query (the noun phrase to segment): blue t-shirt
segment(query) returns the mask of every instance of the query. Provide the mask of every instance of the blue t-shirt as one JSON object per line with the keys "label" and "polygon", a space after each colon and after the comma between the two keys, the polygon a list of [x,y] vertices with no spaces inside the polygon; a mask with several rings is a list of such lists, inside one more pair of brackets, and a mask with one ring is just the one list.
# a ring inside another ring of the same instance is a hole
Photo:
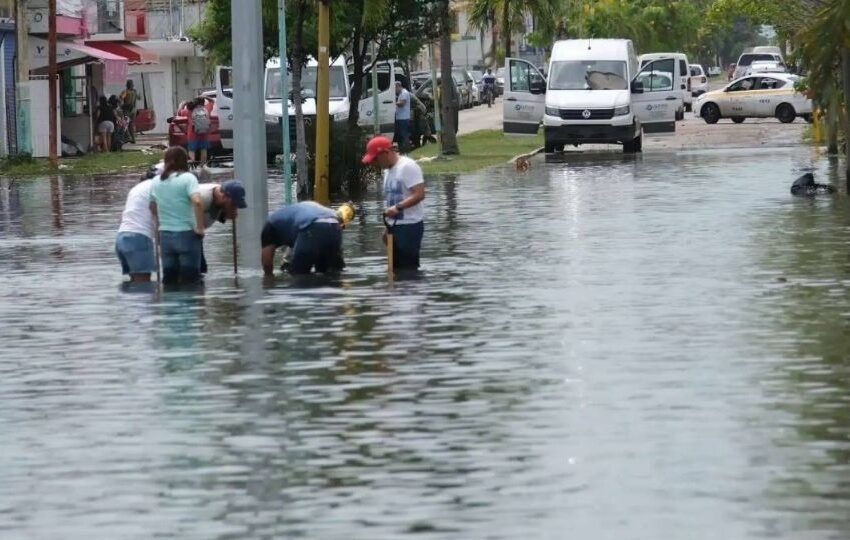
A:
{"label": "blue t-shirt", "polygon": [[261,243],[264,248],[271,245],[278,247],[283,246],[293,247],[299,232],[305,229],[320,219],[336,219],[337,215],[335,211],[311,201],[306,201],[293,204],[278,210],[270,215],[262,232]]}
{"label": "blue t-shirt", "polygon": [[402,89],[398,96],[396,98],[396,102],[403,100],[405,102],[403,106],[396,106],[396,114],[395,118],[398,120],[411,120],[411,98],[409,93],[406,89]]}
{"label": "blue t-shirt", "polygon": [[161,231],[180,232],[195,230],[196,221],[191,198],[194,193],[198,192],[199,184],[194,174],[186,172],[179,174],[173,174],[168,178],[162,181],[159,175],[153,179],[150,200],[156,203]]}

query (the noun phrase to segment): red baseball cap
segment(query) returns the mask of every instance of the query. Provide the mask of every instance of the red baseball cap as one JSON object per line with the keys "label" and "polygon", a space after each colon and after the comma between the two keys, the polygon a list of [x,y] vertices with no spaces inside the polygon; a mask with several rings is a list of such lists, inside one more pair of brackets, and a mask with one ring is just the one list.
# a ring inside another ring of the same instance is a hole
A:
{"label": "red baseball cap", "polygon": [[374,137],[367,143],[366,152],[362,160],[363,165],[370,165],[377,157],[381,153],[393,150],[393,143],[388,138],[381,136]]}

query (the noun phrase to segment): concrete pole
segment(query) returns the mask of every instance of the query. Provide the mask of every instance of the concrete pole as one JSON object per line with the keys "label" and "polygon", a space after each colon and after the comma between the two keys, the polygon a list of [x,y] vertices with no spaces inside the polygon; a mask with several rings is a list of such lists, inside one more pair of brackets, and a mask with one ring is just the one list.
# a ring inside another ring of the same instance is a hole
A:
{"label": "concrete pole", "polygon": [[282,111],[281,115],[282,129],[282,172],[284,180],[285,202],[288,205],[292,203],[292,181],[290,155],[289,108],[288,91],[289,85],[287,54],[286,2],[286,0],[279,0],[278,8],[279,12],[279,46],[281,89],[281,103]]}
{"label": "concrete pole", "polygon": [[49,136],[49,159],[52,166],[57,168],[58,164],[58,149],[57,140],[58,126],[57,107],[58,103],[57,86],[58,73],[57,66],[56,49],[57,45],[56,10],[56,0],[49,0],[48,5],[49,28],[48,35],[48,71],[49,97],[48,101],[49,113],[49,126],[48,130]]}
{"label": "concrete pole", "polygon": [[330,0],[319,0],[319,63],[318,90],[316,97],[316,178],[313,187],[313,200],[320,204],[330,204],[330,104],[331,98],[330,77],[331,11]]}
{"label": "concrete pole", "polygon": [[260,236],[268,214],[268,196],[266,166],[266,136],[263,122],[264,114],[263,86],[264,78],[258,75],[264,72],[262,49],[262,9],[261,0],[242,0],[231,3],[232,30],[233,92],[233,112],[235,177],[244,183],[248,208],[238,214],[238,265],[243,268],[260,268]]}

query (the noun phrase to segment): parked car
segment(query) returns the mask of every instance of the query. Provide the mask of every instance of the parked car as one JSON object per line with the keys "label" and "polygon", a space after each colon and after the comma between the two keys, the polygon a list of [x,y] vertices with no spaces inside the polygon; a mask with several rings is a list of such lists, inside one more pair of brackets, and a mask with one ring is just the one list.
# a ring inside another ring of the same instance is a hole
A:
{"label": "parked car", "polygon": [[753,62],[763,61],[776,63],[784,66],[784,60],[780,54],[764,52],[757,53],[755,52],[745,52],[739,57],[738,61],[735,65],[732,77],[733,79],[737,79],[746,75],[748,69]]}
{"label": "parked car", "polygon": [[[415,95],[425,106],[429,115],[429,122],[433,133],[435,128],[434,125],[433,112],[434,103],[432,86],[432,82],[430,79],[425,82],[416,90]],[[460,97],[457,85],[455,85],[456,91],[454,92],[452,97],[454,101],[456,127],[458,127],[458,118],[457,113],[461,107]],[[437,84],[439,85],[441,80],[438,77]]]}
{"label": "parked car", "polygon": [[736,123],[741,123],[747,118],[777,118],[783,123],[791,123],[799,116],[810,122],[812,118],[812,100],[795,90],[794,85],[799,78],[795,75],[775,73],[765,75],[756,75],[744,77],[731,82],[722,89],[704,94],[696,99],[694,111],[709,124],[716,124],[720,118],[730,118]]}
{"label": "parked car", "polygon": [[754,61],[746,71],[746,76],[764,73],[786,73],[787,71],[784,65],[774,61]]}
{"label": "parked car", "polygon": [[504,95],[505,85],[505,71],[504,67],[500,67],[495,71],[496,81],[496,93],[497,97]]}
{"label": "parked car", "polygon": [[452,74],[458,84],[463,105],[463,108],[470,108],[475,104],[474,97],[474,81],[465,68],[455,67],[452,70]]}
{"label": "parked car", "polygon": [[473,79],[478,95],[478,99],[476,104],[480,104],[483,93],[483,72],[479,70],[470,70],[469,73]]}
{"label": "parked car", "polygon": [[[167,120],[169,125],[168,138],[168,145],[186,147],[188,143],[188,130],[191,114],[184,101],[180,105],[174,116]],[[215,106],[215,101],[216,91],[210,91],[201,93],[205,100],[205,106],[210,116],[210,130],[208,134],[209,150],[209,154],[220,153],[222,151],[218,112]]]}
{"label": "parked car", "polygon": [[690,64],[691,91],[694,98],[707,92],[710,87],[705,71],[701,65],[697,64]]}

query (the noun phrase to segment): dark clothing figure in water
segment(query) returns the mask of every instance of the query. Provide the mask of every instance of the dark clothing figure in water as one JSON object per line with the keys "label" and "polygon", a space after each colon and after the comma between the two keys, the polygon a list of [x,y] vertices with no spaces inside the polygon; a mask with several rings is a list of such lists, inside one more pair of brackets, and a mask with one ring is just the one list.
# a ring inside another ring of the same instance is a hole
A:
{"label": "dark clothing figure in water", "polygon": [[293,204],[276,211],[270,215],[261,235],[263,271],[268,276],[273,275],[274,261],[274,254],[277,248],[284,247],[291,248],[291,259],[287,267],[292,274],[310,274],[314,269],[318,273],[340,272],[345,265],[342,253],[342,230],[345,224],[353,218],[353,207],[344,204],[339,212],[311,201]]}
{"label": "dark clothing figure in water", "polygon": [[819,184],[814,181],[814,177],[812,173],[806,173],[795,180],[791,187],[791,194],[797,196],[814,196],[819,193],[828,193],[830,194],[835,192],[835,188],[831,185]]}

